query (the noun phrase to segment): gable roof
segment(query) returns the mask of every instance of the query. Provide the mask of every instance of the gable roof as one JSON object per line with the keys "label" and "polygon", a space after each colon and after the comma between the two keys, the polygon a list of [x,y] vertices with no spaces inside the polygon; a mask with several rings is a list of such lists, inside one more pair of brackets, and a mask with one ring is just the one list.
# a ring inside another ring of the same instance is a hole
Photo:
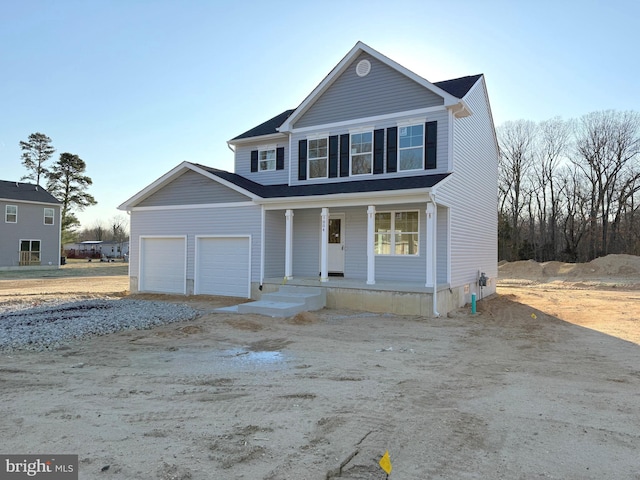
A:
{"label": "gable roof", "polygon": [[482,76],[482,74],[468,76],[432,83],[414,73],[359,41],[354,47],[301,104],[297,108],[288,110],[237,136],[228,141],[232,143],[238,140],[277,134],[290,128],[291,123],[309,109],[318,97],[327,90],[337,78],[361,52],[365,52],[410,78],[426,88],[445,98],[445,106],[451,106],[461,102],[463,98]]}
{"label": "gable roof", "polygon": [[279,129],[282,131],[289,131],[295,120],[301,117],[315,102],[336,80],[341,75],[342,75],[357,57],[363,52],[368,54],[374,58],[409,78],[425,88],[442,97],[444,101],[444,106],[449,107],[457,105],[461,100],[448,92],[423,78],[363,43],[359,41],[352,49],[294,111],[284,122]]}
{"label": "gable roof", "polygon": [[0,180],[0,199],[9,200],[54,204],[58,205],[62,203],[42,187],[34,184]]}

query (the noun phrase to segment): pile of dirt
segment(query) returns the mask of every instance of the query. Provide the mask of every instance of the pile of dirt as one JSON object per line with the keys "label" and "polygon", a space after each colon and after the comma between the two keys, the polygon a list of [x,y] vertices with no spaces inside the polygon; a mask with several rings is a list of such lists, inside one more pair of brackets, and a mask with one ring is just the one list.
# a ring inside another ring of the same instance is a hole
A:
{"label": "pile of dirt", "polygon": [[587,263],[566,263],[554,261],[540,263],[532,260],[501,263],[498,268],[500,281],[504,281],[516,279],[538,282],[561,281],[600,281],[606,283],[640,283],[640,257],[626,254],[613,254],[595,259]]}

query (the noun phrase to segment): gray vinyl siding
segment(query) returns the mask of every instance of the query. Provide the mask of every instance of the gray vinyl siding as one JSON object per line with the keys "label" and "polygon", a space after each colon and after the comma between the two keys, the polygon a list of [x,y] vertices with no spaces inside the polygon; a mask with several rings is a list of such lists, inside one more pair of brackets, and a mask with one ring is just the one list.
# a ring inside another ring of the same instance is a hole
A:
{"label": "gray vinyl siding", "polygon": [[[285,271],[285,251],[286,227],[285,212],[280,210],[275,211],[265,211],[265,278],[284,277]],[[293,222],[296,223],[296,215],[294,214]]]}
{"label": "gray vinyl siding", "polygon": [[293,229],[293,273],[294,277],[318,277],[320,272],[319,268],[320,232],[320,209],[311,209],[307,210],[294,210]]}
{"label": "gray vinyl siding", "polygon": [[158,191],[154,193],[136,205],[137,207],[156,206],[183,205],[208,204],[238,202],[250,201],[248,197],[225,186],[199,173],[192,171],[188,171],[183,174]]}
{"label": "gray vinyl siding", "polygon": [[[44,266],[51,264],[57,266],[60,261],[60,207],[56,205],[22,203],[18,201],[4,200],[0,202],[0,267],[19,267],[20,249],[20,240],[37,240],[41,242],[40,264]],[[17,223],[6,223],[5,219],[6,205],[14,205],[18,207]],[[54,208],[54,225],[48,225],[44,224],[44,208]]]}
{"label": "gray vinyl siding", "polygon": [[[333,123],[334,122],[431,107],[444,104],[443,98],[427,89],[394,69],[363,52],[357,57],[335,81],[295,123],[294,128]],[[371,64],[371,70],[369,74],[360,78],[356,73],[356,65],[363,59],[369,60]]]}
{"label": "gray vinyl siding", "polygon": [[[288,166],[289,168],[289,148],[288,137],[278,141],[264,142],[258,142],[247,145],[248,144],[239,145],[235,147],[235,168],[234,172],[257,183],[265,185],[286,184],[289,182]],[[251,172],[251,151],[279,147],[284,147],[284,170],[279,170]]]}
{"label": "gray vinyl siding", "polygon": [[437,262],[436,266],[437,280],[437,285],[447,284],[449,280],[449,266],[448,262],[449,244],[449,230],[448,209],[439,205],[437,208],[437,224],[436,228],[437,242]]}
{"label": "gray vinyl siding", "polygon": [[498,157],[492,121],[483,78],[469,93],[465,99],[473,112],[471,116],[454,120],[454,140],[453,173],[449,180],[438,191],[438,199],[450,206],[451,240],[451,285],[455,287],[467,284],[475,285],[478,269],[494,279],[497,275],[497,195]]}
{"label": "gray vinyl siding", "polygon": [[[353,181],[359,181],[371,179],[392,178],[429,174],[444,173],[448,171],[449,145],[448,129],[450,120],[448,110],[444,109],[432,112],[426,115],[426,121],[437,121],[437,168],[428,170],[423,169],[390,173],[386,173],[386,133],[385,137],[384,162],[385,174],[365,175],[319,179],[298,180],[298,149],[299,141],[313,136],[313,132],[295,132],[292,136],[291,161],[292,170],[291,185],[296,185]],[[411,117],[400,115],[399,116],[374,123],[354,123],[350,125],[321,131],[328,136],[348,134],[350,129],[361,127],[372,127],[372,130],[396,127],[399,121],[404,121]]]}
{"label": "gray vinyl siding", "polygon": [[130,273],[131,277],[137,277],[139,270],[139,243],[140,236],[148,235],[153,236],[160,236],[187,235],[187,280],[194,280],[195,244],[195,235],[251,235],[251,282],[258,282],[260,278],[261,226],[261,207],[253,206],[210,208],[193,208],[158,210],[132,210],[131,216],[130,267]]}

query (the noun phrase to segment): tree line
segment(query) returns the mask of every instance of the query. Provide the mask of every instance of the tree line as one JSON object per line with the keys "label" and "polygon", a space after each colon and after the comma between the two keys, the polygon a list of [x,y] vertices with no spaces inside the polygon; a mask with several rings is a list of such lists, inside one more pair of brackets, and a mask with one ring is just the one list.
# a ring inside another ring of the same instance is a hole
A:
{"label": "tree line", "polygon": [[498,247],[499,259],[510,261],[528,259],[540,261],[558,260],[568,262],[583,262],[612,253],[640,254],[640,116],[639,112],[606,110],[593,112],[576,119],[564,120],[558,117],[538,123],[526,120],[508,121],[496,129],[500,153],[499,178],[499,204]]}
{"label": "tree line", "polygon": [[58,160],[49,168],[48,164],[56,151],[52,144],[51,138],[40,132],[29,134],[27,141],[20,141],[22,164],[28,173],[19,180],[28,180],[44,188],[55,197],[62,202],[61,215],[62,244],[75,241],[76,229],[81,225],[74,212],[81,211],[88,206],[97,204],[95,198],[86,191],[92,184],[91,178],[85,174],[87,164],[77,155],[69,153],[61,153]]}

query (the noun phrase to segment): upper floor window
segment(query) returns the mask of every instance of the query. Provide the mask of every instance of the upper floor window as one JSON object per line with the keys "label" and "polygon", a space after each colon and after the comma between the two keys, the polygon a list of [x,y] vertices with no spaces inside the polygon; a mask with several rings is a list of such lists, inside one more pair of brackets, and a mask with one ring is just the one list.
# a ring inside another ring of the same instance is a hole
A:
{"label": "upper floor window", "polygon": [[399,171],[410,170],[417,170],[423,168],[424,150],[424,125],[420,124],[416,125],[399,127],[398,131],[399,143]]}
{"label": "upper floor window", "polygon": [[54,209],[52,208],[44,208],[44,224],[47,225],[53,225],[54,223]]}
{"label": "upper floor window", "polygon": [[375,253],[379,255],[417,255],[419,251],[419,211],[396,211],[394,212],[382,212],[376,213],[375,224]]}
{"label": "upper floor window", "polygon": [[372,149],[373,143],[373,132],[364,132],[362,133],[351,134],[351,175],[372,174],[373,151]]}
{"label": "upper floor window", "polygon": [[5,210],[5,222],[8,223],[17,223],[18,206],[14,205],[6,205]]}
{"label": "upper floor window", "polygon": [[320,138],[318,139],[313,139],[308,141],[308,160],[309,178],[327,178],[328,174],[328,138]]}
{"label": "upper floor window", "polygon": [[259,166],[259,171],[268,171],[276,169],[276,149],[259,150],[258,154]]}

